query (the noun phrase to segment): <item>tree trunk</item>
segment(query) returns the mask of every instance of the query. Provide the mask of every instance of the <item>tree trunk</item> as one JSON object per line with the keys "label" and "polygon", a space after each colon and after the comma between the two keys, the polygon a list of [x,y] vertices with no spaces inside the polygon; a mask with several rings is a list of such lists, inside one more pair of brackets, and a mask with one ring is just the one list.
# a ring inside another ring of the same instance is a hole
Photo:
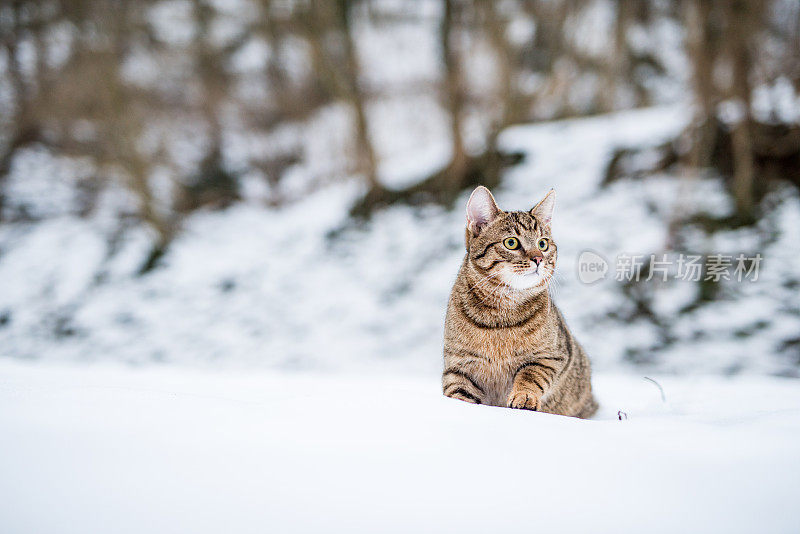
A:
{"label": "tree trunk", "polygon": [[604,80],[602,92],[599,96],[601,111],[608,112],[616,109],[618,85],[628,71],[629,51],[627,43],[627,30],[631,20],[634,6],[631,1],[619,0],[616,4],[616,12],[613,45],[610,56],[605,61],[603,74]]}
{"label": "tree trunk", "polygon": [[351,23],[353,2],[346,0],[338,0],[337,5],[338,20],[341,30],[344,46],[347,89],[347,96],[355,118],[356,144],[357,155],[360,169],[364,172],[367,183],[372,189],[379,186],[378,178],[377,159],[368,129],[368,121],[366,111],[365,96],[360,83],[361,69],[357,54],[356,45],[352,33],[352,27]]}
{"label": "tree trunk", "polygon": [[687,0],[685,7],[689,57],[691,61],[693,94],[697,108],[692,129],[694,138],[689,158],[689,165],[695,169],[707,166],[710,160],[712,148],[715,141],[715,109],[717,102],[715,96],[714,82],[712,77],[715,60],[716,40],[710,29],[712,2],[704,0]]}
{"label": "tree trunk", "polygon": [[440,44],[443,64],[445,73],[443,83],[445,104],[450,120],[451,146],[451,159],[447,173],[446,186],[451,193],[459,189],[468,167],[468,158],[464,144],[462,130],[462,116],[464,105],[464,94],[460,72],[460,68],[457,54],[453,47],[454,35],[453,27],[457,9],[454,0],[445,0],[443,14],[440,27]]}
{"label": "tree trunk", "polygon": [[761,13],[759,0],[745,1],[738,0],[725,3],[728,26],[728,51],[732,69],[730,95],[740,109],[731,133],[734,172],[731,187],[738,214],[745,219],[752,218],[754,210],[754,180],[755,174],[753,152],[752,132],[753,126],[751,107],[751,85],[749,77],[753,63],[752,54],[752,36],[760,27],[759,20]]}
{"label": "tree trunk", "polygon": [[[505,24],[497,12],[497,4],[492,2],[483,2],[478,4],[484,14],[486,30],[491,44],[494,50],[498,69],[499,85],[497,97],[498,105],[497,119],[490,137],[495,138],[498,132],[508,126],[524,119],[520,111],[520,103],[521,97],[515,83],[515,76],[518,66],[515,61],[514,50],[505,35]],[[492,150],[496,148],[491,143],[488,148]]]}
{"label": "tree trunk", "polygon": [[[360,69],[355,42],[352,35],[351,18],[352,1],[340,0],[328,2],[321,0],[310,4],[309,9],[302,13],[297,23],[299,29],[309,43],[314,71],[320,82],[332,96],[344,102],[350,107],[353,114],[356,152],[359,170],[364,173],[367,184],[370,189],[380,188],[377,175],[377,160],[369,131],[365,100],[365,96],[360,84]],[[322,39],[330,28],[338,29],[342,41],[344,57],[344,69],[332,61],[329,57]]]}

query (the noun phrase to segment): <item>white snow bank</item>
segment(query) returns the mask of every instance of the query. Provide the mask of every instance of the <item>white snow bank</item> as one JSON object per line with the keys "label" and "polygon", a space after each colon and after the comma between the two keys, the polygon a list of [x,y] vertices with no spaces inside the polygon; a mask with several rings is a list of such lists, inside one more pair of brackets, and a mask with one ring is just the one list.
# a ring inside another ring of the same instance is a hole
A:
{"label": "white snow bank", "polygon": [[[0,224],[0,358],[141,363],[166,362],[193,365],[326,371],[435,372],[440,364],[443,319],[450,289],[463,257],[464,206],[470,192],[466,190],[452,211],[430,206],[420,209],[397,205],[375,214],[370,223],[327,239],[331,231],[340,229],[359,194],[356,182],[328,186],[278,210],[245,201],[222,211],[200,211],[187,218],[157,269],[144,276],[134,275],[148,255],[150,236],[140,227],[124,231],[115,247],[108,247],[116,231],[104,217],[54,217],[40,223]],[[776,206],[759,226],[707,236],[701,231],[688,232],[685,253],[763,255],[758,283],[723,283],[718,300],[689,311],[681,311],[698,297],[698,284],[678,281],[645,284],[663,326],[640,314],[613,275],[618,254],[646,255],[666,252],[667,230],[678,205],[688,201],[691,209],[725,215],[731,202],[718,179],[699,179],[684,183],[677,175],[623,180],[601,189],[604,170],[616,147],[657,145],[678,134],[690,115],[681,105],[509,128],[499,139],[504,149],[525,153],[526,161],[508,170],[494,194],[505,209],[528,209],[553,186],[558,194],[553,225],[559,253],[554,294],[571,328],[599,370],[610,371],[635,362],[648,365],[648,372],[798,374],[794,341],[800,328],[796,289],[800,274],[800,197],[794,187],[773,192]],[[396,186],[442,156],[434,142],[428,151],[399,152],[383,161]],[[610,276],[588,287],[576,277],[578,258],[583,250],[594,250],[610,261]],[[26,180],[43,181],[53,163],[48,160]]]}
{"label": "white snow bank", "polygon": [[[526,532],[555,529],[559,532],[795,532],[800,519],[797,503],[800,469],[800,389],[795,381],[773,378],[661,378],[668,402],[663,404],[657,388],[640,377],[601,375],[594,381],[603,409],[595,421],[472,405],[441,397],[436,375],[419,378],[226,372],[221,374],[175,368],[63,367],[0,361],[0,530],[5,533],[278,532],[322,531],[483,532],[520,527]],[[627,411],[628,420],[617,421],[617,410]]]}

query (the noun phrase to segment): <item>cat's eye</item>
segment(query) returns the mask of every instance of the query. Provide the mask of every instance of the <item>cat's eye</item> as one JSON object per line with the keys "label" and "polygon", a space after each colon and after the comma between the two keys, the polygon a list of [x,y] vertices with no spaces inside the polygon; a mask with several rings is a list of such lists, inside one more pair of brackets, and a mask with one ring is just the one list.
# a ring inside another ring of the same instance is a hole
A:
{"label": "cat's eye", "polygon": [[507,237],[503,242],[504,246],[510,250],[515,250],[519,248],[520,247],[520,243],[518,239],[514,237]]}
{"label": "cat's eye", "polygon": [[546,238],[542,238],[537,241],[537,247],[542,251],[546,251],[549,247],[549,242]]}

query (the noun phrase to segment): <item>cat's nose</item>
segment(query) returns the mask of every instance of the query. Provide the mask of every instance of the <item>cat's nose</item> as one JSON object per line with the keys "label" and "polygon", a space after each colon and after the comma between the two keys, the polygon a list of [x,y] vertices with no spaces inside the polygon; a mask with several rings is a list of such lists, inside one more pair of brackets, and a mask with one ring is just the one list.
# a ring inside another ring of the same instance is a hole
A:
{"label": "cat's nose", "polygon": [[533,262],[538,266],[541,262],[544,259],[540,256],[534,256],[532,259]]}

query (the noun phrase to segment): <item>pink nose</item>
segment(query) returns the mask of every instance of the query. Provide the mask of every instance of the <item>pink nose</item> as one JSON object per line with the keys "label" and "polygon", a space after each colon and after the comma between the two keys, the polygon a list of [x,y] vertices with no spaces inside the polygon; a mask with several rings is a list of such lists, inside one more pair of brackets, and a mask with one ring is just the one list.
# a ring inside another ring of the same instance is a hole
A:
{"label": "pink nose", "polygon": [[543,258],[539,256],[536,256],[532,258],[532,261],[534,261],[538,267],[539,263],[540,264],[543,259]]}

